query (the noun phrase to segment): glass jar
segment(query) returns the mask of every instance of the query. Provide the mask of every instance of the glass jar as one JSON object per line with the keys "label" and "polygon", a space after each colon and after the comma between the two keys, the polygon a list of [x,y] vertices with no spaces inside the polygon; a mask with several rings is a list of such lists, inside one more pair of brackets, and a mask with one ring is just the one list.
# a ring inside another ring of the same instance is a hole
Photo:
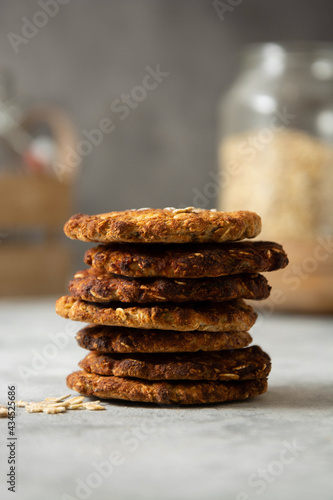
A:
{"label": "glass jar", "polygon": [[279,299],[271,297],[271,309],[279,308],[304,311],[333,312],[333,44],[317,43],[269,43],[248,46],[243,54],[241,71],[232,87],[222,100],[219,107],[220,127],[218,152],[221,186],[219,208],[223,210],[253,210],[261,215],[263,226],[261,238],[277,241],[283,244],[290,257],[290,265],[279,273],[270,275],[269,279],[278,291]]}

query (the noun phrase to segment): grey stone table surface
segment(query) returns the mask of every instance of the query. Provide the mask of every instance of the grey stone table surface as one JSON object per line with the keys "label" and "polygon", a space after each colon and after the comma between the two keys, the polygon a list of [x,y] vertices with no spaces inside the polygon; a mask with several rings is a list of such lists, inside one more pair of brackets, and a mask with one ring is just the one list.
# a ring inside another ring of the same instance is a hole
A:
{"label": "grey stone table surface", "polygon": [[[286,315],[261,316],[252,331],[254,342],[260,345],[271,355],[273,364],[268,393],[250,401],[202,407],[162,407],[112,401],[106,403],[107,410],[99,412],[74,411],[59,415],[29,414],[23,409],[18,409],[16,420],[16,493],[7,490],[6,475],[9,471],[8,419],[0,419],[0,499],[37,499],[186,500],[220,500],[281,499],[324,500],[333,499],[332,436],[333,318]],[[49,396],[67,394],[65,376],[76,369],[85,352],[77,346],[74,337],[81,325],[64,320],[54,314],[54,301],[50,299],[4,301],[0,303],[1,376],[0,403],[6,403],[8,386],[15,385],[17,399],[36,401]]]}

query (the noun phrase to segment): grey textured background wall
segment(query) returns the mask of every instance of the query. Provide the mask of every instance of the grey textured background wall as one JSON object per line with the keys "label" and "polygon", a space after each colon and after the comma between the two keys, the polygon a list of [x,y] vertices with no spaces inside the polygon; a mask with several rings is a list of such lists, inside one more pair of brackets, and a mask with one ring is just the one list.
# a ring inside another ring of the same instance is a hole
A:
{"label": "grey textured background wall", "polygon": [[[333,1],[329,0],[309,1],[299,0],[274,2],[267,0],[247,0],[229,3],[239,5],[225,13],[223,22],[218,16],[211,0],[71,0],[59,7],[59,12],[26,43],[20,45],[16,54],[8,38],[8,33],[22,33],[22,15],[31,20],[40,7],[37,0],[0,0],[0,65],[9,68],[15,76],[18,95],[27,96],[31,101],[45,100],[58,103],[70,113],[79,131],[94,129],[105,116],[115,121],[115,131],[105,135],[101,145],[94,147],[90,155],[85,157],[77,189],[77,210],[89,213],[145,206],[183,206],[193,204],[193,187],[202,190],[208,179],[208,172],[215,168],[216,106],[221,93],[230,85],[237,69],[237,54],[245,43],[257,41],[297,39],[306,40],[332,40]],[[110,110],[110,104],[124,93],[129,93],[142,82],[148,65],[154,69],[159,63],[161,71],[170,73],[154,90],[149,90],[146,97],[121,121],[122,113]]]}

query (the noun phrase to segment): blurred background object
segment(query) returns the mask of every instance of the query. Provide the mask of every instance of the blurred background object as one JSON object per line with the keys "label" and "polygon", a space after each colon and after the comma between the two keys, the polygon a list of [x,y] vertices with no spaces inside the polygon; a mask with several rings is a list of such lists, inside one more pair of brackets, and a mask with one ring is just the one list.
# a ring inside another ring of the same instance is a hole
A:
{"label": "blurred background object", "polygon": [[67,161],[66,147],[75,145],[75,133],[70,120],[65,112],[54,106],[40,105],[25,109],[19,105],[19,100],[12,95],[11,79],[6,71],[0,69],[0,234],[1,238],[0,253],[0,295],[52,294],[63,290],[63,284],[70,271],[70,253],[62,241],[62,227],[65,221],[73,212],[73,180],[77,171]]}
{"label": "blurred background object", "polygon": [[318,312],[333,312],[333,89],[333,44],[292,42],[280,44],[273,43],[251,46],[244,50],[242,69],[232,88],[223,98],[220,109],[221,121],[219,152],[220,176],[225,182],[221,191],[220,208],[226,210],[250,209],[260,214],[263,222],[262,238],[283,242],[291,262],[289,267],[269,282],[281,292],[274,307],[292,310]]}
{"label": "blurred background object", "polygon": [[[210,0],[98,0],[98,6],[90,0],[0,0],[0,28],[2,36],[0,47],[0,63],[13,77],[20,102],[28,101],[30,108],[40,108],[42,103],[48,102],[61,109],[73,119],[79,137],[60,149],[72,171],[80,161],[83,167],[73,187],[71,183],[49,190],[55,195],[57,188],[67,191],[74,187],[73,212],[93,213],[139,207],[184,206],[196,205],[206,209],[216,207],[221,189],[218,176],[216,148],[217,126],[217,103],[233,82],[238,71],[239,55],[247,44],[278,40],[333,41],[332,26],[333,4],[331,0],[319,0],[315,6],[311,0],[294,0],[292,4],[262,0],[251,0],[234,2]],[[54,143],[45,137],[37,137],[25,158],[36,174],[41,163],[54,154]],[[82,244],[67,242],[76,254],[72,269],[79,269],[82,265]],[[65,207],[62,216],[58,208],[59,228],[67,217]],[[61,242],[60,229],[53,241]],[[64,171],[58,163],[59,176]],[[37,213],[50,213],[50,208]],[[0,233],[9,233],[0,226]],[[7,238],[1,237],[3,247]],[[2,204],[1,213],[7,211]],[[298,280],[309,281],[296,276]]]}

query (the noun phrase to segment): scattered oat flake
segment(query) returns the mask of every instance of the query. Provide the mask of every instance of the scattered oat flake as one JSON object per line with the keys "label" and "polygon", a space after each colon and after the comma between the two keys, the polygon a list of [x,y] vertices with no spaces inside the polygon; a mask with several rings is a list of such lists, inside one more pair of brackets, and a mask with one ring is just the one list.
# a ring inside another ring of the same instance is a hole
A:
{"label": "scattered oat flake", "polygon": [[66,403],[68,403],[72,405],[78,404],[83,402],[85,398],[83,397],[85,396],[77,396],[79,397],[74,397],[67,400]]}
{"label": "scattered oat flake", "polygon": [[42,406],[47,408],[49,407],[52,408],[63,407],[68,408],[70,405],[70,403],[66,401],[64,402],[52,403]]}
{"label": "scattered oat flake", "polygon": [[17,407],[26,407],[29,403],[25,401],[19,400],[17,401],[15,401]]}
{"label": "scattered oat flake", "polygon": [[86,409],[92,411],[105,410],[105,407],[100,404],[93,402],[88,402],[90,403],[85,403],[83,404]]}
{"label": "scattered oat flake", "polygon": [[48,406],[57,404],[57,403],[41,401],[36,401],[38,402],[30,402],[26,405],[25,409],[26,408],[31,406],[36,407],[34,406],[43,408]]}
{"label": "scattered oat flake", "polygon": [[[33,402],[19,401],[15,401],[17,407],[25,407],[26,411],[30,413],[41,413],[54,414],[63,413],[69,410],[91,410],[89,411],[105,410],[106,408],[100,404],[99,400],[91,402],[91,401],[84,403],[85,396],[77,396],[73,397],[70,394],[59,397],[49,397],[42,401]],[[4,417],[8,416],[8,410],[4,405],[0,405],[0,417]]]}
{"label": "scattered oat flake", "polygon": [[68,407],[69,410],[78,410],[85,409],[85,407],[81,404],[70,404]]}
{"label": "scattered oat flake", "polygon": [[25,407],[25,408],[27,412],[31,413],[35,413],[42,412],[44,407],[41,405],[36,405],[30,404]]}
{"label": "scattered oat flake", "polygon": [[51,406],[43,408],[43,412],[45,413],[52,414],[62,413],[66,412],[66,407],[62,406]]}
{"label": "scattered oat flake", "polygon": [[71,395],[72,394],[68,394],[60,397],[51,397],[45,398],[45,401],[60,402],[70,397]]}

